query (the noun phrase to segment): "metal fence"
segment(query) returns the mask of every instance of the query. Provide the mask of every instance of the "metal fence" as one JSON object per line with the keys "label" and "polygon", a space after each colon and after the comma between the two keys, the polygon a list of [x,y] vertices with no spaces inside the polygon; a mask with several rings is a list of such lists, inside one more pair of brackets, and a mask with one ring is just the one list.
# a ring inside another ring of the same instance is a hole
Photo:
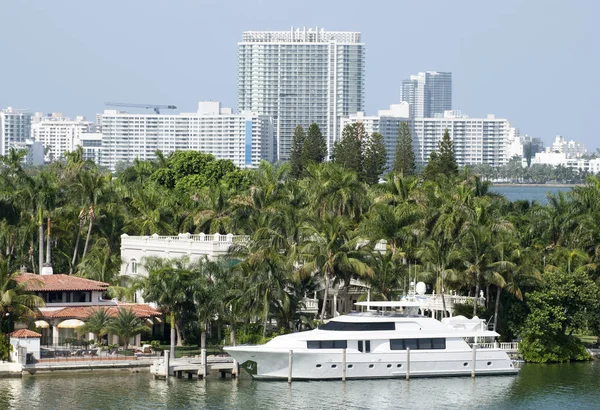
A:
{"label": "metal fence", "polygon": [[44,363],[65,362],[98,361],[128,361],[137,360],[143,358],[155,358],[160,356],[161,352],[144,353],[137,349],[109,348],[87,347],[68,345],[52,345],[50,346],[41,346],[40,351],[40,358],[39,362]]}

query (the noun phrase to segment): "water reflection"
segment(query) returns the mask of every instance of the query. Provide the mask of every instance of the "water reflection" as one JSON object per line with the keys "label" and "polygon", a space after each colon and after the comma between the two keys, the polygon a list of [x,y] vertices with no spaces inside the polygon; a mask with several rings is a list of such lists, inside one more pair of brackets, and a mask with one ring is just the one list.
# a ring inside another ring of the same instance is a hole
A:
{"label": "water reflection", "polygon": [[63,374],[38,375],[21,379],[0,379],[0,408],[29,409],[33,408],[64,409],[173,409],[196,408],[283,409],[345,408],[354,409],[371,408],[375,409],[402,408],[418,409],[507,408],[596,408],[600,401],[597,385],[600,374],[600,365],[596,363],[547,366],[526,365],[519,376],[496,377],[423,379],[365,380],[310,382],[294,382],[291,386],[284,382],[257,382],[245,377],[238,380],[221,380],[215,377],[200,381],[183,379],[155,380],[148,374],[111,373]]}

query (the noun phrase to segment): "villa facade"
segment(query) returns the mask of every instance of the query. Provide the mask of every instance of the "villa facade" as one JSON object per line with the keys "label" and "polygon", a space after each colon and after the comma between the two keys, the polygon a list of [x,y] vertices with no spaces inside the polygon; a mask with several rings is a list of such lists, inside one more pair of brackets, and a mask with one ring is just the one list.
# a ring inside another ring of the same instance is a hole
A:
{"label": "villa facade", "polygon": [[[33,292],[44,300],[46,306],[39,309],[36,318],[36,327],[41,334],[41,345],[59,345],[64,344],[66,340],[80,337],[76,330],[94,311],[105,308],[110,316],[116,316],[120,308],[131,309],[136,316],[144,321],[151,328],[155,326],[162,327],[161,312],[146,304],[125,303],[105,298],[109,284],[80,277],[60,274],[51,274],[45,267],[45,274],[39,275],[28,273],[23,273],[16,278],[18,282],[24,284],[26,290]],[[118,336],[108,334],[106,342],[110,344],[119,344]],[[140,345],[141,334],[130,340],[130,344]],[[88,340],[93,339],[94,335],[90,334],[83,339]]]}

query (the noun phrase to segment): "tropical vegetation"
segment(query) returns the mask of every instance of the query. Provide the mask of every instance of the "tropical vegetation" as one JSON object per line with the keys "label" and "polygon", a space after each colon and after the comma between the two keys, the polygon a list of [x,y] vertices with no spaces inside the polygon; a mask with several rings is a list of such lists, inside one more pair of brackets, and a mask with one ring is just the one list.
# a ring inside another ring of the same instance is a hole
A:
{"label": "tropical vegetation", "polygon": [[[13,150],[0,162],[0,258],[3,278],[22,270],[39,273],[44,263],[52,263],[55,272],[70,273],[111,283],[115,295],[132,298],[135,293],[154,303],[165,313],[173,345],[230,339],[226,343],[264,340],[275,332],[287,332],[315,325],[313,319],[323,320],[335,307],[342,313],[353,308],[349,305],[333,307],[328,300],[329,283],[346,295],[357,278],[368,287],[373,298],[398,299],[415,276],[438,294],[472,295],[477,301],[464,312],[486,318],[505,339],[519,338],[527,361],[562,361],[588,357],[574,334],[599,335],[600,231],[600,178],[592,176],[566,194],[550,195],[547,205],[523,201],[511,202],[490,191],[489,176],[473,167],[459,170],[454,159],[452,142],[446,137],[426,169],[420,175],[406,149],[410,136],[401,131],[403,142],[395,173],[383,174],[378,138],[367,134],[360,124],[347,125],[329,163],[325,161],[322,138],[314,127],[307,133],[298,127],[290,164],[261,163],[257,170],[243,170],[210,155],[191,151],[157,155],[157,160],[121,164],[114,175],[83,159],[81,149],[69,154],[66,159],[40,168],[23,168],[21,153]],[[184,232],[212,234],[217,232],[246,236],[234,244],[227,259],[217,261],[145,260],[149,277],[130,281],[120,276],[120,235],[173,235]],[[316,318],[302,312],[306,299],[319,294],[319,312]]]}

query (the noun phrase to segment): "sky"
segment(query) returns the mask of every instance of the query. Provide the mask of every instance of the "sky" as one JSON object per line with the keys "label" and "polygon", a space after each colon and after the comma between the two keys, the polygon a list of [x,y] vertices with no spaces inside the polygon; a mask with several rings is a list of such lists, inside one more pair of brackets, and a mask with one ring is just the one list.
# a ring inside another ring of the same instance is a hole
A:
{"label": "sky", "polygon": [[243,31],[288,30],[292,27],[318,27],[333,31],[360,31],[366,47],[366,112],[371,115],[399,101],[401,80],[420,71],[451,71],[453,75],[453,107],[472,117],[480,117],[492,113],[498,118],[506,118],[524,134],[541,137],[548,146],[557,134],[584,143],[591,153],[600,147],[596,123],[600,85],[600,47],[599,1],[517,0],[490,1],[402,0],[307,0],[303,1],[271,0],[188,1],[180,0],[104,0],[92,1],[70,0],[0,0],[0,46],[0,108],[11,107],[44,112],[61,112],[67,116],[84,115],[90,119],[104,110],[105,101],[177,105],[179,112],[196,112],[197,101],[212,100],[237,110],[237,46]]}

